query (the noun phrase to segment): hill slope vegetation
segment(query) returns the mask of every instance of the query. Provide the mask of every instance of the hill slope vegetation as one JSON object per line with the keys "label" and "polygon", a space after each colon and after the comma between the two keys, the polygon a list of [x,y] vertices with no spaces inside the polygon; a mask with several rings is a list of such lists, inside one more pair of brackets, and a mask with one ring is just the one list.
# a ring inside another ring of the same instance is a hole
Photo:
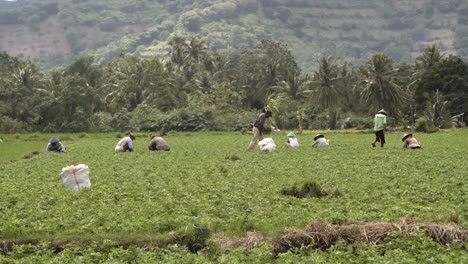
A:
{"label": "hill slope vegetation", "polygon": [[48,67],[66,64],[77,55],[90,52],[104,63],[120,55],[129,53],[145,57],[166,56],[168,49],[167,42],[173,34],[197,34],[215,51],[233,48],[254,47],[261,39],[270,39],[288,43],[302,68],[308,69],[315,68],[322,54],[330,54],[350,61],[363,62],[372,54],[382,51],[398,62],[412,62],[426,45],[435,44],[446,54],[457,54],[467,59],[468,42],[468,2],[463,0],[362,0],[348,1],[326,0],[311,1],[301,0],[171,0],[143,1],[101,0],[97,1],[57,0],[40,1],[28,0],[19,0],[15,2],[0,2],[0,50],[19,57],[30,57],[38,60]]}

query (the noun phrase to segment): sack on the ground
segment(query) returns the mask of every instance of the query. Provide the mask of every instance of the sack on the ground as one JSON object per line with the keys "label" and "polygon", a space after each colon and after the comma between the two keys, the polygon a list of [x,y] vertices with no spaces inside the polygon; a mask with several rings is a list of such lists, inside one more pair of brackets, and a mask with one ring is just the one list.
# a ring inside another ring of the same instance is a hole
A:
{"label": "sack on the ground", "polygon": [[90,171],[87,165],[81,164],[75,166],[73,165],[62,168],[62,170],[60,174],[64,187],[78,191],[82,190],[82,189],[91,187],[91,184],[89,176]]}
{"label": "sack on the ground", "polygon": [[289,138],[288,140],[288,144],[289,146],[294,148],[299,147],[299,144],[297,139],[295,138]]}
{"label": "sack on the ground", "polygon": [[265,138],[258,143],[258,144],[261,151],[267,151],[271,152],[276,150],[276,144],[275,144],[273,139],[271,138]]}

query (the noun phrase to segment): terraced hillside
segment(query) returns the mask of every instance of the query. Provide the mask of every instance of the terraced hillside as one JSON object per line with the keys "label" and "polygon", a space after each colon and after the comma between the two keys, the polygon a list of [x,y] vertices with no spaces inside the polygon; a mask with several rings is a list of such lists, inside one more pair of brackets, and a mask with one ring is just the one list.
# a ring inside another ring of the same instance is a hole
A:
{"label": "terraced hillside", "polygon": [[83,52],[92,53],[105,62],[123,53],[133,53],[149,57],[167,55],[167,41],[174,34],[194,34],[202,36],[211,49],[220,50],[253,46],[261,39],[275,39],[287,42],[299,59],[301,66],[306,69],[314,68],[318,57],[325,53],[357,62],[367,59],[370,53],[385,52],[395,60],[411,62],[424,46],[436,43],[446,54],[458,54],[467,57],[468,39],[468,0],[359,0],[349,1],[327,0],[310,1],[304,0],[232,0],[228,1],[214,0],[185,0],[131,1],[113,0],[83,1],[69,0],[57,1],[19,0],[15,2],[1,2],[0,7],[0,49],[20,57],[31,57],[40,60],[48,66],[60,64]]}

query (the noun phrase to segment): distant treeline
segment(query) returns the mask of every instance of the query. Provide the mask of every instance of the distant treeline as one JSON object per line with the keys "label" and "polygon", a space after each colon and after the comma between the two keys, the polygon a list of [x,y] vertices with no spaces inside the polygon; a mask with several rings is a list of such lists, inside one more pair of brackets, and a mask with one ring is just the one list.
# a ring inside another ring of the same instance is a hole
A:
{"label": "distant treeline", "polygon": [[389,113],[391,124],[397,126],[415,125],[422,130],[465,125],[453,116],[468,112],[468,63],[456,56],[444,56],[436,46],[427,47],[413,64],[398,64],[383,53],[370,56],[365,64],[354,65],[331,56],[325,56],[320,59],[318,70],[314,72],[302,72],[287,45],[280,42],[264,40],[252,48],[222,53],[211,52],[202,40],[196,37],[175,36],[169,40],[170,49],[167,60],[147,59],[126,55],[102,65],[96,64],[93,56],[82,56],[63,69],[46,72],[40,71],[34,62],[13,57],[5,53],[0,53],[0,132],[11,133],[28,131],[61,132],[152,131],[241,130],[249,127],[259,109],[267,105],[274,112],[274,121],[280,129],[310,129],[371,128],[373,113],[384,107]]}

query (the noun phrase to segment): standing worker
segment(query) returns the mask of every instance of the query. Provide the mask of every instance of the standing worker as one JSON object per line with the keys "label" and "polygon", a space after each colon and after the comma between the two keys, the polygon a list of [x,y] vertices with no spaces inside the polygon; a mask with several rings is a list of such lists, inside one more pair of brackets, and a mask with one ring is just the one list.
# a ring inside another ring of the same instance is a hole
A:
{"label": "standing worker", "polygon": [[158,151],[160,150],[169,151],[170,149],[169,145],[166,142],[162,137],[155,135],[153,135],[152,134],[150,143],[148,147],[150,151]]}
{"label": "standing worker", "polygon": [[375,115],[374,122],[374,132],[376,137],[374,142],[371,143],[372,147],[376,147],[376,142],[380,142],[382,148],[383,148],[385,143],[386,143],[385,139],[385,135],[384,132],[387,125],[387,121],[386,116],[387,118],[387,112],[383,109],[382,109]]}
{"label": "standing worker", "polygon": [[135,140],[135,136],[131,134],[128,135],[130,136],[127,136],[121,139],[117,144],[115,148],[115,152],[127,152],[125,151],[133,152],[134,150],[133,144],[133,140]]}
{"label": "standing worker", "polygon": [[257,145],[259,141],[263,139],[263,133],[266,129],[265,124],[267,119],[272,117],[272,113],[271,111],[264,108],[262,112],[257,118],[254,124],[253,125],[253,135],[249,145],[248,149],[252,149],[253,148]]}

